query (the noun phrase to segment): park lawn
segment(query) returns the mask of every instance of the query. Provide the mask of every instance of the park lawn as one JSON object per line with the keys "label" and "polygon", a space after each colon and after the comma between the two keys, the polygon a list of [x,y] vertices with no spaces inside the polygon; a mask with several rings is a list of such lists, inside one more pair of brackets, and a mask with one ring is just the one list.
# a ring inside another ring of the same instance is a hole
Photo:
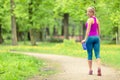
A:
{"label": "park lawn", "polygon": [[[87,54],[86,51],[83,50],[81,46],[81,43],[77,43],[73,40],[68,41],[66,40],[65,39],[64,43],[38,43],[38,45],[36,46],[28,46],[30,45],[26,46],[22,45],[15,47],[10,48],[13,50],[22,51],[35,52],[46,53],[51,54],[66,55],[78,57],[86,58]],[[101,55],[102,63],[105,65],[111,66],[115,68],[120,69],[120,62],[119,64],[120,60],[119,62],[120,56],[120,45],[106,45],[102,44],[101,47]]]}
{"label": "park lawn", "polygon": [[[21,43],[20,42],[19,46],[7,46],[1,47],[9,51],[10,50],[20,51],[31,52],[36,52],[43,53],[52,54],[65,55],[77,57],[87,58],[87,54],[85,50],[82,49],[81,43],[78,42],[77,44],[74,40],[64,40],[64,43],[47,43],[49,42],[38,43],[37,46],[31,46],[30,43],[26,45],[24,45]],[[105,45],[107,44],[102,44],[101,47],[101,56],[102,64],[113,67],[117,69],[120,69],[120,45],[112,45],[114,44],[110,45],[111,44],[107,45],[109,44]],[[94,59],[95,61],[95,56]]]}
{"label": "park lawn", "polygon": [[[27,79],[36,75],[41,75],[43,76],[48,75],[53,73],[51,72],[47,72],[40,70],[43,68],[47,65],[47,62],[41,59],[38,59],[34,57],[24,55],[20,54],[14,54],[10,52],[7,52],[6,50],[9,49],[5,47],[7,46],[4,46],[5,49],[7,49],[5,50],[2,51],[0,48],[0,80],[27,80]],[[2,46],[1,47],[2,49]]]}

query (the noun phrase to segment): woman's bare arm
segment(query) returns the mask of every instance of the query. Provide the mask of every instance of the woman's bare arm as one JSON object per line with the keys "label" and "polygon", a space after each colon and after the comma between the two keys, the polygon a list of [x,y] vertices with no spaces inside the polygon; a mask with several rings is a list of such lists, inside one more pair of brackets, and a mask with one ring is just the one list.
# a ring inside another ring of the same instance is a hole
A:
{"label": "woman's bare arm", "polygon": [[89,18],[87,22],[88,24],[85,37],[85,42],[88,37],[91,27],[92,23],[93,23],[93,19],[91,17],[90,20]]}

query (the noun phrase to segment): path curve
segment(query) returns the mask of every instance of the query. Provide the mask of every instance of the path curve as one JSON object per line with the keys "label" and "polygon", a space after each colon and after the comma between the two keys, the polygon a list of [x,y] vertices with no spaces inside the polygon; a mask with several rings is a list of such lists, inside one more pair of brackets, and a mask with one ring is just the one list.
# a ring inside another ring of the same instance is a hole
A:
{"label": "path curve", "polygon": [[[22,52],[22,54],[24,54],[36,57],[45,59],[50,60],[59,64],[60,64],[61,68],[61,71],[58,73],[43,79],[42,80],[120,80],[120,71],[117,71],[111,68],[104,66],[102,66],[102,76],[100,77],[97,76],[97,66],[95,62],[93,64],[93,68],[94,74],[92,75],[88,75],[88,68],[87,61],[86,59],[73,57],[59,55],[47,54],[34,53],[26,52]],[[30,79],[33,80],[40,80],[42,79],[36,78],[34,79]],[[19,51],[18,53],[20,53]]]}

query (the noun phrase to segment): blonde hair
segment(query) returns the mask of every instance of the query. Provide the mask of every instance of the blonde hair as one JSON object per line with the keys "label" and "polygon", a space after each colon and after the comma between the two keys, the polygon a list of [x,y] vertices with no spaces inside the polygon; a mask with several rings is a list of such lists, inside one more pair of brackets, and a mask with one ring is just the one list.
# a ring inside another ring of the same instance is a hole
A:
{"label": "blonde hair", "polygon": [[87,10],[90,10],[88,11],[93,12],[94,15],[95,13],[95,8],[93,7],[88,7]]}

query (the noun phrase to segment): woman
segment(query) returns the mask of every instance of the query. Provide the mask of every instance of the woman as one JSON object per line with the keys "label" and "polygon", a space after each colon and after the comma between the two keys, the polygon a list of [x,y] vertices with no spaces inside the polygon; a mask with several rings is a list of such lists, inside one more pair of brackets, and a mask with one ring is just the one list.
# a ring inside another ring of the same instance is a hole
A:
{"label": "woman", "polygon": [[99,39],[100,33],[100,27],[99,22],[95,15],[95,9],[93,7],[89,7],[87,10],[87,14],[89,18],[88,19],[86,25],[86,29],[87,27],[86,32],[85,38],[86,39],[82,40],[82,43],[86,42],[87,51],[88,55],[88,59],[89,71],[89,75],[92,75],[93,74],[92,65],[92,49],[94,49],[95,56],[97,60],[98,69],[97,74],[99,76],[101,76],[101,72],[100,61],[100,37]]}

